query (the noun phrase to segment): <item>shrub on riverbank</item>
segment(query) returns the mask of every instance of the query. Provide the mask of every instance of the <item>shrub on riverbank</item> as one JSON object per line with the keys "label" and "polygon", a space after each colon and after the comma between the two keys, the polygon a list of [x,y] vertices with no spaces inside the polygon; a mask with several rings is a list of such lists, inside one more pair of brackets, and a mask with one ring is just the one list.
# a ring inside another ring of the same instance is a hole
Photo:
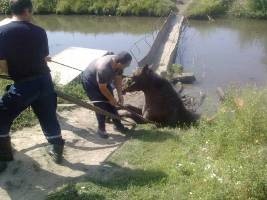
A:
{"label": "shrub on riverbank", "polygon": [[[175,0],[93,0],[74,0],[33,0],[34,8],[35,13],[40,14],[56,13],[59,14],[82,14],[105,15],[120,15],[151,16],[165,16],[169,14],[171,10],[176,10]],[[0,5],[0,14],[8,13],[8,4],[9,0],[1,0]]]}
{"label": "shrub on riverbank", "polygon": [[64,187],[49,196],[48,200],[87,199],[114,199],[118,200],[131,199],[157,199],[161,200],[182,199],[201,199],[212,200],[216,199],[243,200],[250,199],[265,200],[267,196],[267,170],[266,165],[267,125],[267,90],[252,90],[236,91],[228,96],[227,100],[221,107],[214,122],[201,122],[199,126],[188,130],[174,129],[157,129],[153,126],[141,126],[130,134],[132,139],[127,142],[107,161],[92,174],[87,174],[88,179],[81,183],[73,184]]}
{"label": "shrub on riverbank", "polygon": [[228,14],[239,17],[258,18],[267,18],[267,0],[245,0],[247,1],[241,0],[235,0]]}
{"label": "shrub on riverbank", "polygon": [[0,3],[0,14],[5,14],[9,13],[9,0],[1,0]]}
{"label": "shrub on riverbank", "polygon": [[228,0],[194,0],[190,6],[188,11],[188,15],[192,18],[207,18],[207,16],[212,16],[212,17],[216,16],[220,16],[225,14],[229,6],[230,1]]}
{"label": "shrub on riverbank", "polygon": [[187,13],[191,18],[208,18],[208,16],[217,17],[217,16],[228,15],[236,17],[262,18],[267,18],[267,0],[194,0],[188,10]]}
{"label": "shrub on riverbank", "polygon": [[33,0],[34,4],[34,11],[37,13],[41,14],[45,14],[53,12],[55,12],[55,9],[57,4],[57,0]]}
{"label": "shrub on riverbank", "polygon": [[126,16],[130,15],[139,16],[163,16],[168,15],[171,10],[175,8],[175,4],[173,0],[113,0],[115,1],[107,0],[99,0],[95,1],[85,0],[78,0],[74,2],[70,0],[59,0],[57,5],[56,12],[59,14],[65,14],[78,13],[83,14],[106,15],[119,15]]}

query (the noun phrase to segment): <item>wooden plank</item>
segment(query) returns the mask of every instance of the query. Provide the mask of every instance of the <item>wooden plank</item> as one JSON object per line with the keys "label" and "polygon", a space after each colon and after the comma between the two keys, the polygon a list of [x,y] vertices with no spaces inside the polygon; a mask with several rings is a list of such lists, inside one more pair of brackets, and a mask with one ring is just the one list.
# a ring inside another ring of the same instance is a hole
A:
{"label": "wooden plank", "polygon": [[133,123],[127,120],[123,119],[118,116],[108,112],[104,110],[89,103],[87,103],[69,95],[62,92],[58,90],[56,90],[57,96],[65,100],[75,104],[79,106],[93,111],[99,114],[109,117],[113,119],[116,119],[127,122],[128,123],[133,124]]}
{"label": "wooden plank", "polygon": [[[104,55],[109,51],[101,50],[84,48],[74,47],[70,47],[56,55],[52,57],[52,60],[58,62],[58,63],[49,62],[48,65],[51,70],[51,74],[55,82],[60,85],[66,85],[72,81],[76,78],[81,74],[81,71],[83,71],[88,67],[90,63],[96,59]],[[58,64],[59,63],[78,69],[79,70],[72,69],[62,65]]]}

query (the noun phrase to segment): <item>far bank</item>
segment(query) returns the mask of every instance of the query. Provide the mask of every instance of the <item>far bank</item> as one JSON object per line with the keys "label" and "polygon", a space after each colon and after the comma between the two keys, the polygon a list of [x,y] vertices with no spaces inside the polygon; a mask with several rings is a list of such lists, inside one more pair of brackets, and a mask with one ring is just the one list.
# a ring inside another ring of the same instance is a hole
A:
{"label": "far bank", "polygon": [[248,18],[267,19],[267,0],[193,0],[187,11],[187,15],[191,18],[198,19],[207,19],[219,17],[224,16],[240,17],[244,18]]}
{"label": "far bank", "polygon": [[[32,0],[34,7],[34,13],[39,14],[78,14],[101,15],[124,16],[167,16],[171,10],[176,10],[176,0],[93,0],[74,0]],[[9,0],[0,0],[0,14],[5,14],[9,13]]]}

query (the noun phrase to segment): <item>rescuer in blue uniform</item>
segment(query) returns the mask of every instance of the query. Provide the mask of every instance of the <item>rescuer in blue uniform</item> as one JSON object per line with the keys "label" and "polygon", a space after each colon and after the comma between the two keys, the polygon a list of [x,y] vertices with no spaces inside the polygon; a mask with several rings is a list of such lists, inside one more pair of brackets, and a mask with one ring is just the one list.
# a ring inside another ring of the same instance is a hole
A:
{"label": "rescuer in blue uniform", "polygon": [[47,62],[49,53],[47,36],[45,30],[31,23],[32,11],[32,4],[31,0],[10,0],[10,8],[13,16],[11,22],[0,27],[0,72],[6,72],[13,80],[14,84],[8,87],[6,92],[0,99],[0,172],[7,168],[7,163],[13,160],[13,156],[9,132],[13,121],[22,111],[31,106],[39,121],[45,136],[49,143],[49,153],[56,163],[61,163],[64,145],[64,140],[62,139],[60,126],[56,117],[57,99]]}

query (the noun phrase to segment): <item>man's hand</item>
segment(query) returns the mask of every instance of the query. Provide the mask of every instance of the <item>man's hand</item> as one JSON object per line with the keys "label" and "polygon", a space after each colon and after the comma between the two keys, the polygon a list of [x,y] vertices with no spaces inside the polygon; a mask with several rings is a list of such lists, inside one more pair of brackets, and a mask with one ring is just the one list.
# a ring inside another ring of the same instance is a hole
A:
{"label": "man's hand", "polygon": [[112,106],[116,106],[118,103],[112,94],[107,87],[107,84],[99,84],[99,88],[102,94],[107,98],[109,102]]}
{"label": "man's hand", "polygon": [[123,78],[120,74],[119,76],[116,76],[115,79],[114,84],[115,82],[115,88],[116,86],[119,102],[119,104],[122,105],[124,104],[124,98],[122,92],[122,82]]}
{"label": "man's hand", "polygon": [[115,107],[118,105],[118,101],[117,103],[116,99],[113,98],[113,99],[109,101],[110,104]]}

